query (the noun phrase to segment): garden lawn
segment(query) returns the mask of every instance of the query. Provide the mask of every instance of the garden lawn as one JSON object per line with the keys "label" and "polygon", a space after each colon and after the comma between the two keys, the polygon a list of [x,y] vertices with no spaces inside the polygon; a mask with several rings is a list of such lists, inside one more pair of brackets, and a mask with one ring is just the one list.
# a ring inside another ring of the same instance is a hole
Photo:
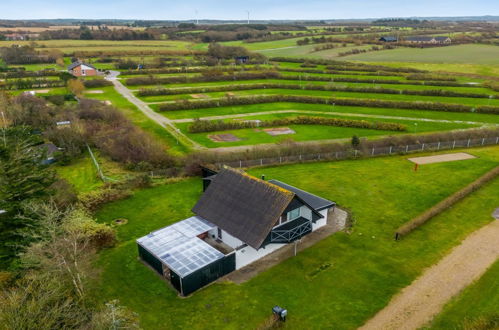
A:
{"label": "garden lawn", "polygon": [[443,310],[433,321],[428,327],[431,329],[464,329],[471,326],[475,322],[478,330],[478,325],[485,320],[490,320],[494,318],[497,326],[497,320],[499,316],[498,308],[499,304],[499,261],[496,261],[481,278],[467,288],[445,306]]}
{"label": "garden lawn", "polygon": [[[143,329],[202,329],[208,325],[213,328],[255,328],[271,316],[271,308],[278,304],[289,310],[286,326],[291,329],[327,328],[344,329],[357,328],[387,304],[395,293],[412,282],[427,267],[438,261],[441,257],[473,231],[491,221],[490,213],[499,204],[499,179],[492,182],[398,242],[393,240],[394,229],[471,182],[499,163],[499,147],[468,150],[478,158],[464,161],[441,163],[422,166],[417,173],[412,170],[413,166],[404,156],[337,162],[312,163],[253,169],[250,174],[281,180],[334,201],[352,212],[354,224],[351,233],[337,233],[333,235],[243,284],[215,283],[183,299],[150,269],[137,260],[136,239],[154,230],[176,222],[191,215],[190,210],[201,194],[201,179],[187,179],[136,192],[133,197],[105,205],[96,215],[99,221],[108,223],[117,218],[128,218],[128,223],[117,228],[119,240],[118,246],[102,252],[96,265],[101,271],[100,285],[95,293],[100,301],[116,299],[139,314]],[[320,271],[328,263],[330,268]]]}

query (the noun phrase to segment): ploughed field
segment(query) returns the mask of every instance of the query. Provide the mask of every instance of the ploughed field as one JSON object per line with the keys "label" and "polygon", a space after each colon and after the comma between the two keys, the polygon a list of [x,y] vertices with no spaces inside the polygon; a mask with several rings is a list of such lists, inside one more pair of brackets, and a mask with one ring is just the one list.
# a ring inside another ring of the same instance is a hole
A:
{"label": "ploughed field", "polygon": [[[399,69],[393,69],[360,65],[319,65],[290,62],[272,62],[268,65],[226,66],[218,68],[199,66],[146,71],[123,71],[121,79],[137,96],[154,110],[171,119],[180,131],[196,142],[208,148],[274,143],[289,139],[300,141],[329,140],[350,138],[354,135],[369,138],[398,134],[459,130],[499,124],[499,92],[490,89],[484,80]],[[265,128],[289,128],[278,134],[270,134]],[[327,124],[317,118],[338,119],[339,123]],[[199,118],[202,123],[203,129],[192,128]],[[386,124],[399,124],[398,129],[387,129]]]}

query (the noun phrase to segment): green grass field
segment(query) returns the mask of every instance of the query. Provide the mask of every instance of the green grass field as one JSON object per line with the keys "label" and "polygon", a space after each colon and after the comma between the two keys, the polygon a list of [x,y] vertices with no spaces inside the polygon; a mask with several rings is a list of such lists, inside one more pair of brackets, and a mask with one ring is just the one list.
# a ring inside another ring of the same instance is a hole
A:
{"label": "green grass field", "polygon": [[[119,242],[116,247],[103,251],[96,265],[101,271],[97,299],[103,301],[117,299],[140,315],[141,326],[145,329],[203,328],[208,324],[214,328],[254,328],[270,316],[272,306],[279,305],[288,308],[289,316],[286,327],[292,329],[322,328],[351,329],[361,325],[387,304],[396,292],[410,283],[427,267],[434,263],[471,232],[491,221],[490,213],[498,204],[499,180],[495,180],[398,242],[393,240],[393,232],[397,227],[467,184],[495,166],[499,160],[499,147],[469,150],[479,158],[469,160],[425,165],[416,174],[412,169],[413,165],[403,156],[349,161],[300,164],[251,170],[252,175],[278,179],[335,201],[352,212],[354,223],[351,233],[337,233],[243,284],[215,283],[184,299],[177,297],[176,293],[152,271],[137,260],[136,238],[189,216],[190,210],[201,193],[201,179],[186,179],[136,192],[132,198],[105,205],[96,215],[99,220],[108,223],[117,218],[127,218],[129,223],[118,228]],[[317,275],[315,271],[325,264],[333,265]]]}
{"label": "green grass field", "polygon": [[[373,122],[390,122],[402,124],[407,126],[407,131],[403,132],[399,132],[369,129],[342,127],[307,125],[290,125],[286,126],[295,131],[295,134],[276,136],[271,136],[260,129],[242,129],[204,133],[189,133],[188,130],[189,123],[177,123],[176,126],[180,128],[182,132],[201,145],[212,148],[228,146],[250,145],[266,143],[278,143],[287,139],[292,139],[296,141],[302,141],[342,139],[348,139],[355,135],[370,138],[399,134],[416,133],[472,128],[478,126],[460,123],[441,123],[406,120],[384,119],[376,119],[364,117],[338,116],[332,116],[321,114],[300,113],[294,114],[280,114],[264,115],[243,117],[237,119],[244,120],[269,120],[292,117],[298,115],[325,117],[335,117],[345,119],[363,120]],[[240,141],[228,142],[214,142],[208,136],[216,134],[232,134],[241,140]]]}
{"label": "green grass field", "polygon": [[[431,323],[428,327],[430,329],[466,329],[465,324],[469,329],[480,329],[479,325],[483,320],[495,318],[496,325],[499,316],[497,306],[499,306],[499,261],[496,261],[481,278],[467,288],[445,306],[443,310]],[[493,325],[490,325],[489,329],[493,329]],[[475,322],[475,328],[471,326]],[[482,329],[488,328],[483,325]]]}

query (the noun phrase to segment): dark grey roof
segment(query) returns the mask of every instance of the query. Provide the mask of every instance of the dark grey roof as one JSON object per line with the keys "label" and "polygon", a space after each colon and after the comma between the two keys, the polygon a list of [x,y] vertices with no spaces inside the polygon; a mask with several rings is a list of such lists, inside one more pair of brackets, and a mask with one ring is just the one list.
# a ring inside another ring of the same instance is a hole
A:
{"label": "dark grey roof", "polygon": [[384,36],[380,38],[380,40],[391,41],[397,41],[397,37],[393,36]]}
{"label": "dark grey roof", "polygon": [[213,223],[233,236],[247,244],[257,249],[261,246],[271,229],[294,197],[294,193],[271,183],[261,180],[234,169],[226,168],[218,173],[192,210],[197,215]]}
{"label": "dark grey roof", "polygon": [[40,149],[44,149],[45,152],[46,150],[47,156],[48,157],[52,157],[54,153],[60,151],[60,148],[59,148],[55,145],[52,143],[45,143],[38,146]]}
{"label": "dark grey roof", "polygon": [[80,65],[85,65],[94,69],[96,69],[95,67],[87,63],[79,61],[75,61],[77,62],[74,62],[68,66],[68,70],[71,70]]}
{"label": "dark grey roof", "polygon": [[449,39],[449,37],[443,36],[439,36],[435,37],[431,36],[409,36],[405,38],[405,40],[412,41],[430,41],[434,39],[437,41],[444,41],[448,39]]}
{"label": "dark grey roof", "polygon": [[323,198],[300,189],[282,182],[277,180],[269,180],[269,182],[276,185],[281,187],[294,193],[307,204],[315,210],[318,211],[334,206],[336,203]]}

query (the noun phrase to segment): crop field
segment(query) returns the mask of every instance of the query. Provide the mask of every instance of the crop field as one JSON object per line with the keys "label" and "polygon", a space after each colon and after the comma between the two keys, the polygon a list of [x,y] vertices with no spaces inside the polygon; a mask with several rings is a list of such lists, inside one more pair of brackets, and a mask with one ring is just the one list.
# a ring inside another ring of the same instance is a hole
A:
{"label": "crop field", "polygon": [[[145,40],[123,41],[91,40],[41,40],[35,42],[35,47],[46,49],[57,49],[64,52],[85,51],[101,51],[105,52],[110,50],[114,51],[141,50],[143,51],[148,50],[187,50],[192,43],[182,41],[162,40]],[[0,47],[9,47],[13,45],[30,45],[32,41],[0,41]]]}
{"label": "crop field", "polygon": [[499,65],[499,47],[490,45],[457,45],[452,46],[429,48],[400,48],[392,50],[385,50],[354,55],[344,57],[345,60],[350,60],[370,62],[412,62],[435,63],[449,63],[476,64]]}
{"label": "crop field", "polygon": [[415,174],[412,164],[403,156],[352,161],[313,163],[254,169],[249,173],[283,181],[335,201],[352,212],[355,224],[350,233],[337,233],[241,285],[220,281],[201,290],[186,299],[179,298],[174,291],[152,271],[137,260],[135,239],[156,229],[190,216],[190,210],[201,193],[201,179],[186,179],[135,192],[134,197],[105,205],[97,214],[98,220],[108,223],[117,218],[127,218],[129,223],[118,228],[119,245],[103,252],[97,264],[102,270],[98,300],[117,299],[140,314],[141,327],[148,329],[171,328],[199,328],[208,323],[215,328],[236,328],[243,324],[249,328],[256,328],[269,316],[271,307],[277,304],[287,306],[289,318],[285,325],[291,329],[322,328],[352,329],[359,326],[385,306],[396,292],[413,281],[424,269],[432,264],[470,233],[491,221],[490,212],[497,206],[499,181],[495,180],[398,242],[393,240],[393,231],[401,224],[435,204],[475,179],[496,165],[499,160],[499,148],[491,147],[469,151],[478,158],[459,162],[451,162],[426,165]]}

